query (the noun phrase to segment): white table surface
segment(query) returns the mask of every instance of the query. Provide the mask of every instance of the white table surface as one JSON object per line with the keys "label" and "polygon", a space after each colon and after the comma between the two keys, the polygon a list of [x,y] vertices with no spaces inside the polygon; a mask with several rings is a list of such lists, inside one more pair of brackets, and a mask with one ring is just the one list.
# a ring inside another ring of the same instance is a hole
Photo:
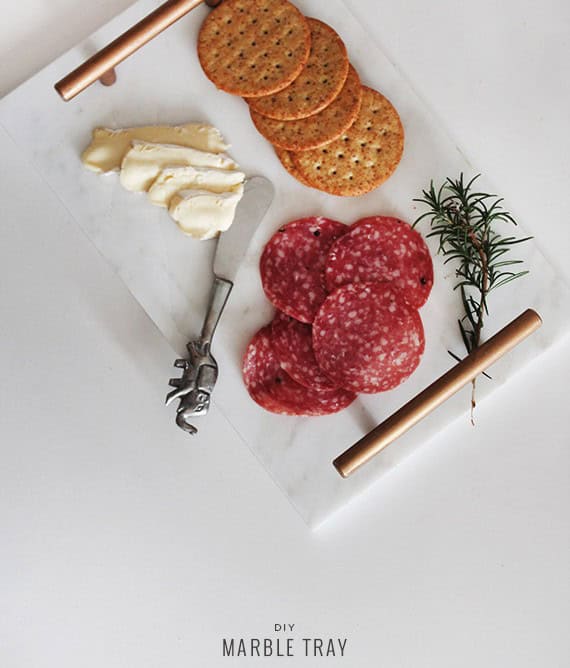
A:
{"label": "white table surface", "polygon": [[[570,359],[570,341],[559,346],[480,406],[476,428],[457,422],[439,440],[412,457],[362,499],[311,534],[223,418],[212,419],[210,447],[198,446],[172,426],[172,412],[161,406],[165,388],[157,379],[168,378],[173,354],[151,323],[78,229],[42,219],[40,199],[9,203],[12,182],[26,178],[3,167],[0,244],[0,661],[1,667],[218,667],[239,662],[221,656],[221,637],[271,637],[274,623],[296,623],[294,637],[349,637],[345,659],[314,659],[326,665],[373,667],[566,667],[570,661],[569,520],[570,427],[566,418]],[[570,276],[567,195],[570,176],[569,88],[566,64],[570,58],[570,6],[561,0],[542,2],[489,0],[391,3],[383,12],[373,0],[354,3],[356,13],[374,23],[376,36],[475,164],[481,166],[556,263]],[[3,94],[128,5],[128,0],[78,4],[70,1],[23,0],[5,6],[0,31],[0,90]],[[38,229],[18,224],[17,208],[36,208]],[[279,661],[286,666],[309,665],[310,661],[301,657]]]}

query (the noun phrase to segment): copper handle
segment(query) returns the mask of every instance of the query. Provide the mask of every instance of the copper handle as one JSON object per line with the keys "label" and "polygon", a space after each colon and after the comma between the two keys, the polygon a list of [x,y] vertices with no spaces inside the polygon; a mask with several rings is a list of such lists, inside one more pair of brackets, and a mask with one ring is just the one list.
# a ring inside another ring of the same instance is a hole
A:
{"label": "copper handle", "polygon": [[346,478],[431,412],[537,329],[543,323],[540,317],[533,309],[528,309],[507,325],[496,334],[407,403],[334,460],[333,465],[341,476]]}
{"label": "copper handle", "polygon": [[70,100],[90,85],[107,74],[103,81],[107,85],[114,82],[113,74],[108,74],[113,68],[204,1],[209,5],[213,7],[220,4],[221,0],[169,0],[148,15],[69,74],[55,84],[55,89],[66,102]]}

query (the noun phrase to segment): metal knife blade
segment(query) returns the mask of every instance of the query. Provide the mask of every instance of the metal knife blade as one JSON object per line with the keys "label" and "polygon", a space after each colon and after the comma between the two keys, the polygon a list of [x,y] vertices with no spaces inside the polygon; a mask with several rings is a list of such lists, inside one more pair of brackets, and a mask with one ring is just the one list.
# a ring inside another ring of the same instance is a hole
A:
{"label": "metal knife blade", "polygon": [[274,197],[274,187],[269,180],[261,176],[255,176],[247,179],[244,188],[244,194],[237,207],[234,221],[229,229],[221,234],[217,243],[213,267],[215,275],[233,283],[239,267],[251,240],[257,228],[267,211]]}

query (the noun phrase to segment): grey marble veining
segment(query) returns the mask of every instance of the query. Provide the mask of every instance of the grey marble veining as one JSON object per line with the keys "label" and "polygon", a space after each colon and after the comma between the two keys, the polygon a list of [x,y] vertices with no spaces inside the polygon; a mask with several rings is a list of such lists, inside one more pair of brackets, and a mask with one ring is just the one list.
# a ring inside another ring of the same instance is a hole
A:
{"label": "grey marble veining", "polygon": [[[248,251],[214,343],[214,353],[222,369],[214,400],[310,527],[318,525],[457,418],[468,420],[469,390],[461,392],[347,481],[340,478],[329,463],[334,457],[452,365],[447,349],[463,354],[455,319],[460,311],[458,295],[452,291],[453,274],[435,257],[436,282],[431,298],[421,312],[426,332],[427,348],[419,370],[401,387],[388,393],[363,397],[341,414],[320,418],[290,418],[268,414],[250,400],[241,380],[240,362],[250,336],[271,318],[273,310],[262,293],[258,270],[259,253],[277,226],[297,217],[321,214],[349,223],[362,216],[383,213],[411,221],[419,214],[412,200],[433,179],[440,182],[445,176],[475,172],[397,70],[372,41],[341,0],[324,3],[302,0],[296,3],[309,15],[317,15],[338,29],[363,80],[388,96],[399,110],[406,130],[405,156],[395,175],[379,190],[359,198],[337,198],[302,187],[282,169],[269,145],[254,129],[244,102],[216,90],[202,73],[193,49],[198,28],[207,10],[201,7],[119,67],[119,82],[110,89],[95,85],[67,105],[53,92],[52,84],[86,56],[82,46],[69,52],[0,102],[0,122],[76,223],[109,262],[176,351],[182,353],[187,340],[198,333],[208,294],[212,244],[184,238],[165,212],[148,204],[144,195],[129,194],[120,187],[116,174],[100,177],[83,169],[78,158],[96,124],[113,127],[201,120],[217,125],[232,145],[231,154],[248,174],[262,173],[275,183],[277,196]],[[537,240],[519,247],[532,273],[493,295],[485,335],[493,333],[526,308],[533,307],[544,317],[544,327],[492,368],[493,381],[482,378],[477,386],[480,401],[568,331],[570,296],[566,281],[541,254]],[[142,0],[89,39],[98,48],[155,7],[151,0]],[[200,438],[208,439],[207,422],[203,422]]]}

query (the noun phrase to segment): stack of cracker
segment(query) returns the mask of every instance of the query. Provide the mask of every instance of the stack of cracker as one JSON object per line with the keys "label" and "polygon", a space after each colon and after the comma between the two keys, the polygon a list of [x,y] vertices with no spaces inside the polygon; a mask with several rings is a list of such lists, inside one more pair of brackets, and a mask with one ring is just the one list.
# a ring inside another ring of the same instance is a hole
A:
{"label": "stack of cracker", "polygon": [[336,195],[355,196],[369,192],[384,182],[395,170],[403,154],[404,130],[397,111],[381,93],[361,84],[358,73],[350,63],[344,42],[331,27],[315,18],[306,18],[289,0],[226,0],[209,14],[201,28],[198,41],[198,55],[205,73],[218,88],[244,98],[256,128],[274,146],[277,156],[286,170],[304,185]]}

